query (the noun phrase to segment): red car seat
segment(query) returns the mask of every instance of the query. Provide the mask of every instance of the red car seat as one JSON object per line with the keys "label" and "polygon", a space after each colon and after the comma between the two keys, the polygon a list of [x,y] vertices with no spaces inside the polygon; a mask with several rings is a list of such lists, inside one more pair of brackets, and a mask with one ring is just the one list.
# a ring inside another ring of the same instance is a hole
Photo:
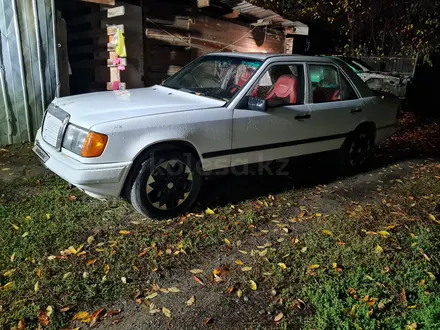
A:
{"label": "red car seat", "polygon": [[266,98],[266,100],[270,106],[279,105],[292,104],[296,104],[297,100],[297,89],[298,79],[293,75],[281,75],[269,93]]}

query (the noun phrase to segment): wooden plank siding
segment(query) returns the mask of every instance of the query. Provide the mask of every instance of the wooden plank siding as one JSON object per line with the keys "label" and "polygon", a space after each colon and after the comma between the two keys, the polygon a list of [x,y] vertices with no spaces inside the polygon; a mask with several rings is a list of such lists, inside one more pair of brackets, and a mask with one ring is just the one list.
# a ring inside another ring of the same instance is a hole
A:
{"label": "wooden plank siding", "polygon": [[159,83],[177,71],[192,60],[206,53],[222,51],[275,53],[284,53],[285,36],[283,31],[267,29],[263,27],[251,27],[249,22],[243,22],[240,18],[234,19],[226,19],[221,16],[217,16],[207,9],[199,9],[194,6],[171,4],[166,0],[158,2],[150,1],[145,2],[145,52],[147,57],[145,63],[145,84],[148,86]]}

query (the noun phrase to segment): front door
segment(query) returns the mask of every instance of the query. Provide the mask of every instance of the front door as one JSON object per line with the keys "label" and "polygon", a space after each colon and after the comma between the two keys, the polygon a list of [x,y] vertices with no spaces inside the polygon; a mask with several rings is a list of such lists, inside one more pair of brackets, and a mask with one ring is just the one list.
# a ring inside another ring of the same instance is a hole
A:
{"label": "front door", "polygon": [[297,63],[278,63],[270,66],[250,89],[247,96],[267,100],[267,112],[245,109],[247,105],[243,104],[234,110],[233,121],[233,131],[231,157],[231,166],[236,166],[291,157],[306,153],[307,141],[303,141],[308,137],[312,128],[310,120],[311,119],[310,108],[306,102],[306,82],[305,65]]}

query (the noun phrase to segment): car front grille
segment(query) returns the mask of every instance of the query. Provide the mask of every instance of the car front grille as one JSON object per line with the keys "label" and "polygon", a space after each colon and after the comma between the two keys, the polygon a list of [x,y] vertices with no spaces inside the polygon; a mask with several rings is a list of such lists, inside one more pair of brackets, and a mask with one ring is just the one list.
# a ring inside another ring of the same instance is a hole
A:
{"label": "car front grille", "polygon": [[60,150],[62,143],[62,139],[69,120],[71,116],[66,112],[60,108],[52,104],[49,106],[45,116],[42,128],[42,136],[45,141],[52,146]]}

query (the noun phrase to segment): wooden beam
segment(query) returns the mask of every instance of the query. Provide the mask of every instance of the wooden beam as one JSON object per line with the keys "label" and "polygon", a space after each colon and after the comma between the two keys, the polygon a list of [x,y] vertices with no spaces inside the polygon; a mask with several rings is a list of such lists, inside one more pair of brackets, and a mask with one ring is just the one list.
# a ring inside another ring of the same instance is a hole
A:
{"label": "wooden beam", "polygon": [[197,0],[197,4],[198,8],[200,8],[209,7],[210,3],[210,0]]}
{"label": "wooden beam", "polygon": [[88,2],[95,3],[105,5],[110,5],[114,6],[115,4],[115,0],[81,0],[79,1]]}

